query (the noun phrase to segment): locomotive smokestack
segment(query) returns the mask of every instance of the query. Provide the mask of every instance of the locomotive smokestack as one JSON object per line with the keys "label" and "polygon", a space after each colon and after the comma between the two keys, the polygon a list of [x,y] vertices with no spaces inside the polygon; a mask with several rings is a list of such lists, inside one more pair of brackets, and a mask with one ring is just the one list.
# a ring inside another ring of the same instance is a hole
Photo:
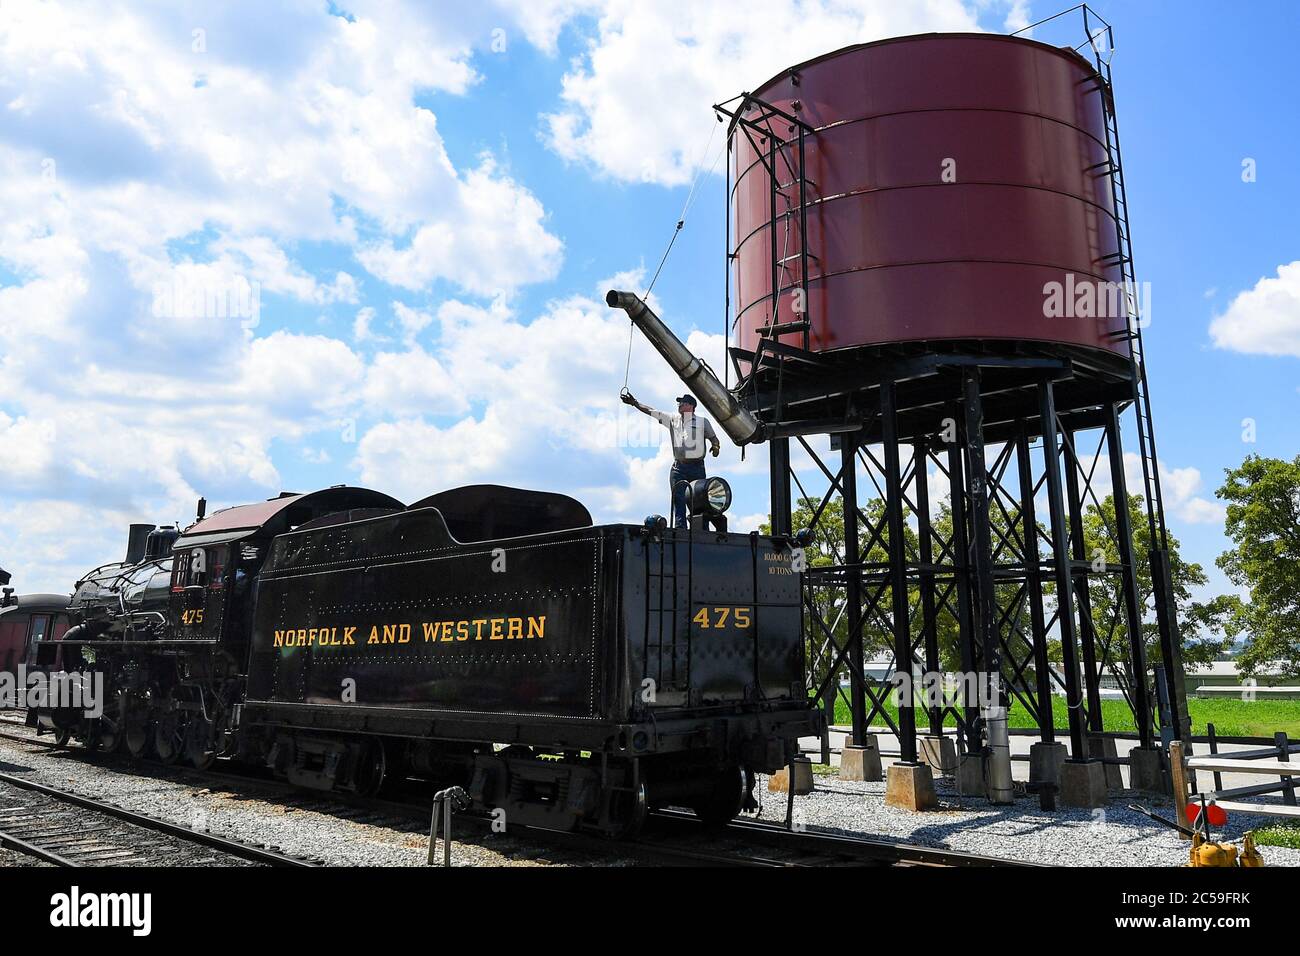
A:
{"label": "locomotive smokestack", "polygon": [[206,513],[207,502],[205,497],[200,497],[198,500],[196,510],[196,521],[202,521]]}
{"label": "locomotive smokestack", "polygon": [[611,308],[622,308],[674,371],[711,414],[720,428],[738,445],[764,441],[763,426],[751,413],[740,407],[733,395],[707,366],[689,350],[645,303],[633,293],[610,290],[605,300]]}
{"label": "locomotive smokestack", "polygon": [[156,529],[154,524],[131,524],[129,528],[127,552],[125,558],[125,562],[132,565],[137,564],[144,560],[146,553],[148,534]]}

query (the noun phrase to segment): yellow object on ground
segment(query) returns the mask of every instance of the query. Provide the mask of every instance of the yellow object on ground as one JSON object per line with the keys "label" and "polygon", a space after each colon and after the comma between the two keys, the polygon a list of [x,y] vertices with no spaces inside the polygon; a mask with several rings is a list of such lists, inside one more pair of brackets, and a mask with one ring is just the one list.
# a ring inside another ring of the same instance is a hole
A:
{"label": "yellow object on ground", "polygon": [[1246,833],[1241,851],[1232,843],[1207,841],[1202,833],[1198,832],[1193,836],[1187,867],[1261,867],[1265,865],[1263,858],[1253,841],[1253,834]]}

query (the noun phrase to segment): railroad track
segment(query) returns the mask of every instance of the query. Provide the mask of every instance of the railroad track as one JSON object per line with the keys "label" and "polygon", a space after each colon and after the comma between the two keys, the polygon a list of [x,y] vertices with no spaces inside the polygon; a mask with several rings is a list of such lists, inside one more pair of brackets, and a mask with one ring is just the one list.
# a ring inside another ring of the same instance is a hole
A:
{"label": "railroad track", "polygon": [[665,809],[655,811],[652,816],[657,825],[676,828],[689,839],[731,838],[750,846],[762,846],[781,853],[779,865],[824,867],[828,866],[971,867],[1038,866],[1031,863],[895,841],[862,838],[821,831],[788,830],[782,825],[767,821],[742,818],[733,821],[720,831],[709,831],[692,814],[682,811]]}
{"label": "railroad track", "polygon": [[[613,841],[594,835],[514,825],[510,834],[526,833],[526,839],[560,850],[570,850],[602,857],[619,856],[646,865],[808,867],[967,867],[1032,866],[1037,864],[906,843],[806,830],[788,830],[776,823],[741,818],[722,828],[705,828],[692,814],[673,810],[653,811],[642,835],[633,840]],[[181,778],[192,775],[203,781],[221,781],[234,788],[263,790],[281,805],[376,823],[400,824],[416,833],[416,820],[427,833],[430,807],[427,795],[405,799],[364,798],[341,794],[318,795],[257,774],[226,769],[199,771],[150,763],[151,769]],[[492,818],[468,813],[455,816],[455,824],[463,835],[470,827],[481,831],[489,826]],[[47,749],[58,749],[56,744],[31,734],[0,729],[0,736]],[[20,725],[0,717],[0,725]]]}
{"label": "railroad track", "polygon": [[[317,862],[143,814],[100,800],[0,772],[0,845],[61,866],[105,865],[126,866],[200,865],[267,866],[317,866]],[[59,749],[56,744],[29,734],[2,730],[0,736],[44,749]],[[17,723],[11,720],[0,718],[0,725]]]}
{"label": "railroad track", "polygon": [[126,866],[222,865],[227,866],[316,866],[314,862],[139,813],[106,802],[48,786],[6,773],[0,773],[0,844],[59,866],[113,865]]}

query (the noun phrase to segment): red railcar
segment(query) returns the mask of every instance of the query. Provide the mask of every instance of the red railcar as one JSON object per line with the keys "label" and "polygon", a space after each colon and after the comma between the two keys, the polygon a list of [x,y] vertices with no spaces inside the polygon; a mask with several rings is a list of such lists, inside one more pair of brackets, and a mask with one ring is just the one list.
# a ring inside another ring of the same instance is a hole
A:
{"label": "red railcar", "polygon": [[59,648],[52,643],[61,639],[69,627],[68,607],[70,600],[67,594],[36,593],[11,597],[9,606],[0,607],[0,672],[16,674],[20,664],[31,668],[37,666],[57,666]]}

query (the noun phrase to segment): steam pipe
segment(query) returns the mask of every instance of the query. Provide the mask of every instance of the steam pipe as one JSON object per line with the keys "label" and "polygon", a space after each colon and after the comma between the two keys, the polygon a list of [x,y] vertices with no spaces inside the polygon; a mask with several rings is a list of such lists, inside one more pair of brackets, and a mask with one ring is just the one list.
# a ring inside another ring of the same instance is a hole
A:
{"label": "steam pipe", "polygon": [[610,308],[622,308],[674,371],[714,418],[718,426],[738,445],[763,441],[766,437],[763,425],[754,415],[740,406],[732,394],[700,359],[693,355],[653,311],[634,293],[610,290],[605,298]]}

